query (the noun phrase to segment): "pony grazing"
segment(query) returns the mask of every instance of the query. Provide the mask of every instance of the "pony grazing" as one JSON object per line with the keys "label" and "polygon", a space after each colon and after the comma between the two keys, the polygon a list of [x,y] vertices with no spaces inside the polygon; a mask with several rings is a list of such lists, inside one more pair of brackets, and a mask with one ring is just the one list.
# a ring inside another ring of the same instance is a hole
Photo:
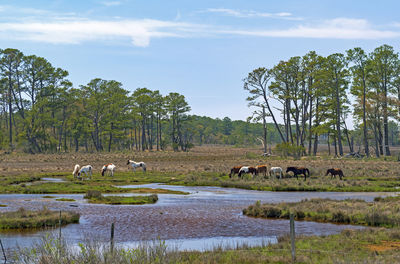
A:
{"label": "pony grazing", "polygon": [[264,174],[264,178],[266,178],[267,170],[267,166],[265,165],[259,165],[257,166],[256,167],[256,174],[264,173],[262,174]]}
{"label": "pony grazing", "polygon": [[305,181],[307,176],[310,177],[310,173],[308,169],[304,167],[288,167],[286,171],[286,173],[291,172],[293,172],[295,177],[298,179],[298,175],[304,174],[302,175],[304,175],[304,179]]}
{"label": "pony grazing", "polygon": [[243,174],[251,173],[253,176],[254,178],[254,175],[257,175],[257,170],[255,169],[257,168],[244,166],[240,168],[238,175],[239,179]]}
{"label": "pony grazing", "polygon": [[102,167],[102,169],[101,173],[103,177],[108,170],[108,174],[112,176],[114,175],[114,171],[116,167],[114,164],[110,163],[111,164],[107,164]]}
{"label": "pony grazing", "polygon": [[279,179],[283,179],[282,178],[283,171],[281,167],[271,167],[269,171],[270,178],[272,178],[272,175],[276,176],[277,173],[279,175]]}
{"label": "pony grazing", "polygon": [[81,177],[82,173],[85,173],[85,176],[89,178],[90,180],[92,176],[92,167],[91,165],[87,165],[85,166],[84,166],[80,169],[78,173],[78,177]]}
{"label": "pony grazing", "polygon": [[230,174],[229,175],[229,176],[231,179],[234,174],[238,174],[240,170],[243,166],[234,166],[231,170]]}
{"label": "pony grazing", "polygon": [[328,169],[325,176],[327,176],[330,172],[331,176],[331,180],[334,176],[336,179],[336,175],[339,175],[341,181],[343,176],[344,178],[344,175],[341,169],[337,168],[330,168],[332,169]]}
{"label": "pony grazing", "polygon": [[80,167],[80,165],[78,164],[76,164],[72,173],[73,174],[73,178],[77,178],[78,176],[79,171]]}
{"label": "pony grazing", "polygon": [[132,167],[132,169],[135,173],[136,169],[136,168],[141,167],[145,173],[146,171],[146,164],[143,162],[136,162],[132,160],[128,160],[127,163],[128,166],[130,164]]}

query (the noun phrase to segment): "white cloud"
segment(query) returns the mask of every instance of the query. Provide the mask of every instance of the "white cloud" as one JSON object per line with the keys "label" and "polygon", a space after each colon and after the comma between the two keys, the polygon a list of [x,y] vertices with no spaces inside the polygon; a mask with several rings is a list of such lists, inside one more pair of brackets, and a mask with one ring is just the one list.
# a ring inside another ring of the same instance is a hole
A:
{"label": "white cloud", "polygon": [[306,38],[335,39],[373,39],[392,38],[396,38],[400,36],[400,31],[383,30],[379,30],[372,27],[367,20],[361,19],[337,18],[331,20],[327,20],[318,25],[299,25],[295,27],[287,29],[271,30],[224,30],[218,31],[222,34],[243,35],[249,36],[268,37]]}
{"label": "white cloud", "polygon": [[102,2],[102,4],[109,7],[112,6],[118,6],[122,4],[120,1],[106,1]]}
{"label": "white cloud", "polygon": [[380,30],[375,28],[369,24],[367,20],[361,19],[338,18],[311,25],[301,24],[291,28],[281,29],[254,29],[248,28],[236,29],[226,26],[207,25],[187,23],[176,21],[165,21],[149,19],[135,20],[120,20],[104,21],[72,18],[62,20],[58,19],[53,19],[49,22],[33,22],[29,21],[0,23],[0,39],[14,39],[50,43],[78,44],[88,41],[115,40],[116,39],[130,39],[133,45],[141,47],[147,47],[153,38],[186,38],[190,37],[203,38],[211,36],[224,36],[228,35],[235,36],[272,37],[299,38],[340,39],[373,39],[398,38],[400,35],[400,31]]}
{"label": "white cloud", "polygon": [[278,18],[283,19],[298,20],[302,20],[302,18],[297,17],[293,17],[292,13],[287,12],[271,13],[262,12],[258,12],[251,10],[250,11],[244,10],[238,10],[223,8],[210,8],[205,11],[207,12],[224,14],[225,15],[242,18],[262,17],[265,18]]}

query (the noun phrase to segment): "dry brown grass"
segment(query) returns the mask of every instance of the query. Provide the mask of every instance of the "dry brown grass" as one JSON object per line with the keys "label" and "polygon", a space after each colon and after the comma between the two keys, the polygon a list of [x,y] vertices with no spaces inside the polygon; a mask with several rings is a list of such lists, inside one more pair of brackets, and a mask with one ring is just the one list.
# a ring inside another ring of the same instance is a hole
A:
{"label": "dry brown grass", "polygon": [[344,159],[346,158],[339,159],[329,158],[325,156],[309,157],[304,157],[299,160],[293,160],[293,158],[282,159],[278,157],[273,157],[265,158],[260,155],[263,152],[258,148],[238,148],[227,146],[197,146],[189,152],[158,151],[148,152],[139,152],[135,151],[122,153],[72,153],[50,154],[38,154],[34,155],[24,154],[0,154],[0,161],[2,165],[0,169],[0,175],[13,175],[25,173],[58,172],[65,172],[72,171],[75,164],[85,165],[89,164],[93,166],[95,172],[99,171],[104,164],[109,163],[114,163],[117,167],[117,171],[128,171],[132,168],[125,163],[127,159],[146,162],[150,171],[191,173],[192,172],[208,172],[229,173],[231,167],[238,165],[248,165],[252,166],[265,164],[269,167],[274,166],[278,166],[285,169],[288,166],[304,166],[309,168],[312,175],[325,175],[326,169],[334,167],[341,168],[346,176],[351,172],[352,176],[369,176],[374,177],[379,176],[392,178],[398,176],[398,171],[393,169],[399,166],[399,163],[395,161]]}

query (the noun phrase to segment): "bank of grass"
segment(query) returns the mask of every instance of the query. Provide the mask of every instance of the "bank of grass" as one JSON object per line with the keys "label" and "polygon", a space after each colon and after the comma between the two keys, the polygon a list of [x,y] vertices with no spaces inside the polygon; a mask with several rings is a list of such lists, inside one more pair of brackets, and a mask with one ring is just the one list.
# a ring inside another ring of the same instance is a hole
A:
{"label": "bank of grass", "polygon": [[[50,227],[54,227],[59,225],[60,215],[59,211],[52,211],[46,208],[36,211],[27,210],[23,208],[21,208],[16,211],[0,213],[0,229],[29,229]],[[80,215],[74,212],[65,211],[61,213],[61,225],[65,225],[71,223],[78,223]]]}
{"label": "bank of grass", "polygon": [[75,199],[69,198],[60,198],[56,199],[56,201],[61,201],[70,202],[77,201]]}
{"label": "bank of grass", "polygon": [[289,203],[267,204],[261,204],[259,201],[243,210],[243,214],[249,216],[265,218],[289,219],[292,212],[297,220],[302,220],[348,224],[387,227],[400,227],[400,196],[395,197],[375,198],[375,202],[367,202],[363,200],[348,199],[344,200],[320,199],[315,199],[303,200],[299,202]]}
{"label": "bank of grass", "polygon": [[158,200],[158,196],[155,194],[153,194],[145,196],[131,196],[127,197],[123,196],[104,196],[98,191],[88,191],[84,197],[86,199],[88,199],[89,203],[102,204],[123,205],[132,205],[149,204],[156,203]]}
{"label": "bank of grass", "polygon": [[[124,263],[180,263],[184,264],[193,263],[230,263],[234,264],[243,263],[291,263],[291,244],[288,236],[278,238],[278,243],[259,247],[238,246],[233,248],[218,246],[212,250],[204,252],[192,251],[181,252],[174,248],[167,247],[163,241],[156,241],[149,243],[141,243],[136,249],[126,249],[116,246],[112,252],[108,243],[103,244],[93,239],[79,244],[78,250],[66,242],[47,236],[42,241],[31,248],[19,249],[13,255],[13,262],[18,263],[97,263],[101,264],[110,263],[120,264]],[[368,228],[363,230],[344,230],[340,234],[325,236],[296,236],[296,263],[400,263],[400,231],[397,227],[393,229],[379,228]]]}

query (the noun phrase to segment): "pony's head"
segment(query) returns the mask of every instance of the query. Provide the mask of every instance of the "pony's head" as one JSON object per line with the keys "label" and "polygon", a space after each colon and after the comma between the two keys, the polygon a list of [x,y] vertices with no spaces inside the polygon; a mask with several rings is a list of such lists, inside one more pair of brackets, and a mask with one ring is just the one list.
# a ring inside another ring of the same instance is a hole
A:
{"label": "pony's head", "polygon": [[103,177],[106,170],[107,170],[107,166],[105,165],[104,165],[101,172],[101,174]]}

